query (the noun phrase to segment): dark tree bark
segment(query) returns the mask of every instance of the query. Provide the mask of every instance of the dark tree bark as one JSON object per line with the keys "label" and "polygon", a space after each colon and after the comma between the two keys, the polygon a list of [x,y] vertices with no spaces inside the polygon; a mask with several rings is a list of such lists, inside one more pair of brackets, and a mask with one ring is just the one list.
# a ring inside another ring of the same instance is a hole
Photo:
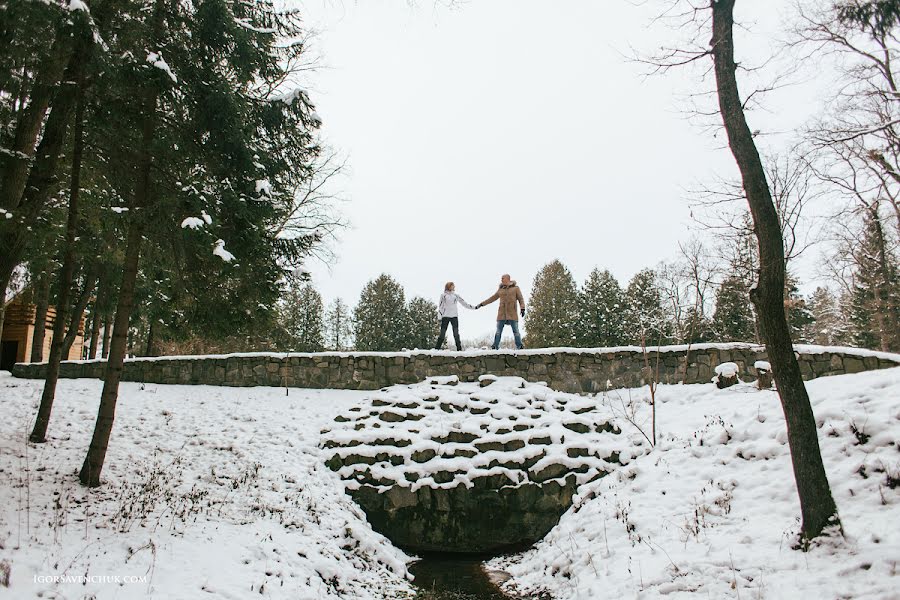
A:
{"label": "dark tree bark", "polygon": [[49,307],[50,285],[50,276],[49,270],[41,275],[37,285],[36,294],[36,305],[34,330],[32,338],[32,346],[30,358],[30,362],[34,363],[43,361],[43,348],[45,340],[46,326],[46,320]]}
{"label": "dark tree bark", "polygon": [[713,35],[711,40],[719,106],[731,150],[741,174],[744,189],[752,216],[759,248],[760,261],[757,287],[751,291],[751,298],[757,310],[764,341],[785,416],[794,474],[799,496],[802,516],[801,539],[804,544],[821,534],[826,527],[841,524],[822,461],[813,412],[794,352],[784,308],[785,259],[783,241],[779,221],[756,145],[745,117],[736,79],[733,32],[733,11],[736,0],[711,0]]}
{"label": "dark tree bark", "polygon": [[[9,279],[8,277],[5,282],[0,281],[0,339],[2,339],[3,327],[5,319],[6,305],[6,291],[8,287]],[[0,349],[0,353],[2,353],[2,349]]]}
{"label": "dark tree bark", "polygon": [[[152,147],[156,133],[158,93],[153,83],[146,83],[141,122],[141,145],[136,164],[137,181],[135,187],[127,239],[121,284],[119,290],[114,326],[96,424],[87,455],[78,477],[82,484],[89,487],[98,487],[101,482],[100,478],[114,421],[119,387],[122,375],[130,321],[134,306],[136,282],[139,264],[143,231],[141,219],[146,217],[142,214],[150,206],[152,155]],[[157,2],[155,10],[156,28],[162,27],[161,3]]]}
{"label": "dark tree bark", "polygon": [[154,339],[154,322],[151,320],[149,324],[145,352],[145,356],[151,357],[154,356],[153,349],[155,340]]}
{"label": "dark tree bark", "polygon": [[67,360],[72,346],[78,334],[84,312],[88,304],[96,286],[97,280],[97,272],[96,268],[92,268],[85,276],[84,286],[74,307],[63,343],[62,359]]}
{"label": "dark tree bark", "polygon": [[[108,355],[106,372],[97,419],[90,446],[79,476],[82,484],[91,487],[100,486],[100,477],[114,420],[119,385],[123,370],[129,324],[134,305],[134,293],[138,269],[142,236],[142,229],[138,223],[132,222],[129,227],[127,239],[123,273],[111,342]],[[147,173],[145,180],[138,188],[143,188],[149,178]]]}
{"label": "dark tree bark", "polygon": [[104,317],[102,346],[101,351],[101,358],[106,359],[108,358],[110,344],[111,340],[112,324],[112,315],[107,313]]}
{"label": "dark tree bark", "polygon": [[88,359],[91,360],[95,359],[97,355],[97,348],[100,338],[100,331],[102,320],[98,305],[100,304],[102,295],[104,291],[104,278],[101,277],[98,287],[98,292],[92,307],[91,316],[91,332],[89,346]]}
{"label": "dark tree bark", "polygon": [[53,333],[44,386],[35,425],[29,439],[32,443],[41,443],[45,442],[60,369],[60,363],[64,356],[65,329],[68,318],[69,300],[76,264],[75,248],[78,226],[78,216],[80,193],[80,176],[83,148],[84,92],[84,79],[80,71],[77,82],[74,139],[64,257],[59,278],[59,289]]}

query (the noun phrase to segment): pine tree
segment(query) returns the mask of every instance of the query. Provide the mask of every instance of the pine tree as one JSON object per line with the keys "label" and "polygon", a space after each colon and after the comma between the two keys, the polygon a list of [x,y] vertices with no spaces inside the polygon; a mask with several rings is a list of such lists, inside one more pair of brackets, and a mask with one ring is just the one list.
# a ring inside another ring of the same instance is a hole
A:
{"label": "pine tree", "polygon": [[[82,85],[58,85],[63,80],[73,82],[82,80],[89,61],[90,51],[97,37],[85,4],[72,11],[68,4],[53,2],[32,3],[15,0],[3,3],[0,24],[0,148],[0,234],[0,295],[5,296],[15,269],[23,262],[25,250],[46,209],[58,181],[57,171],[75,103],[76,90]],[[0,336],[2,332],[5,303],[0,301]]]}
{"label": "pine tree", "polygon": [[578,320],[576,330],[576,342],[579,347],[612,347],[624,344],[624,334],[623,330],[626,300],[617,279],[607,270],[601,271],[595,267],[589,275],[579,293],[578,304]]}
{"label": "pine tree", "polygon": [[[292,43],[302,35],[298,10],[278,8],[269,0],[246,3],[230,0],[184,3],[156,0],[136,0],[118,5],[129,17],[109,20],[114,31],[102,37],[110,46],[94,87],[103,94],[94,104],[99,167],[126,209],[120,223],[122,274],[118,284],[115,318],[96,427],[79,477],[85,485],[98,486],[113,423],[124,357],[137,304],[143,297],[173,307],[172,319],[183,318],[193,326],[239,326],[260,315],[270,320],[283,278],[309,251],[318,236],[287,240],[278,238],[269,226],[293,206],[293,190],[318,150],[313,131],[320,125],[304,92],[276,95],[273,91],[292,75],[286,70],[299,59],[304,45]],[[143,314],[150,314],[148,336],[152,343],[156,317],[144,307]]]}
{"label": "pine tree", "polygon": [[664,344],[668,341],[668,328],[659,288],[656,281],[656,273],[651,269],[642,269],[630,281],[625,291],[624,338],[627,343],[638,345],[642,343],[649,347]]}
{"label": "pine tree", "polygon": [[387,274],[383,274],[369,282],[363,289],[353,314],[355,345],[358,351],[400,351],[409,339],[409,321],[403,288],[399,283]]}
{"label": "pine tree", "polygon": [[562,347],[573,346],[576,342],[576,325],[578,321],[578,293],[575,281],[569,270],[558,260],[554,260],[543,267],[535,277],[529,302],[529,308],[525,321],[527,336],[527,346],[536,348],[547,347]]}
{"label": "pine tree", "polygon": [[282,342],[290,351],[307,352],[318,352],[324,349],[324,311],[323,302],[320,294],[312,285],[308,283],[290,290],[280,301],[278,313],[278,321],[285,335]]}
{"label": "pine tree", "polygon": [[325,344],[328,349],[335,351],[346,351],[352,347],[352,330],[351,314],[350,310],[341,298],[337,298],[330,304],[326,313],[325,322]]}
{"label": "pine tree", "polygon": [[712,322],[712,327],[719,341],[755,341],[754,319],[749,294],[744,282],[739,277],[728,277],[721,284],[716,294],[715,305]]}
{"label": "pine tree", "polygon": [[427,349],[432,348],[439,333],[439,318],[437,306],[434,302],[421,297],[415,297],[410,300],[407,308],[408,324],[408,336],[404,345],[407,349]]}

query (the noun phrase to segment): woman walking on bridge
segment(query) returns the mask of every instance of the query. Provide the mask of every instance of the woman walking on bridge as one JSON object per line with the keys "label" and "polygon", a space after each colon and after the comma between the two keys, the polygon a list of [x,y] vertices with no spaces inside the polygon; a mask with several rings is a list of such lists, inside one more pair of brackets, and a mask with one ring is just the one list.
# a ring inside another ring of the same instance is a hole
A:
{"label": "woman walking on bridge", "polygon": [[475,308],[455,293],[455,285],[452,281],[446,283],[444,291],[440,298],[438,307],[441,320],[440,333],[434,349],[441,349],[445,339],[448,325],[452,325],[454,339],[457,351],[461,351],[462,349],[458,327],[458,303],[466,308],[472,310]]}

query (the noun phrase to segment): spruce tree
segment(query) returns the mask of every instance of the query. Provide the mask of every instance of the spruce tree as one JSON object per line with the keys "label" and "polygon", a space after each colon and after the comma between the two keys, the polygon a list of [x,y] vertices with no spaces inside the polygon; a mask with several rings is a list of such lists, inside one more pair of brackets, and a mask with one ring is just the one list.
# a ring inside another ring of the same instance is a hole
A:
{"label": "spruce tree", "polygon": [[683,318],[685,324],[684,329],[685,333],[684,338],[677,341],[685,343],[693,344],[714,341],[715,337],[712,321],[695,306],[691,306],[686,310]]}
{"label": "spruce tree", "polygon": [[554,260],[543,267],[535,277],[529,302],[529,309],[526,315],[525,326],[527,333],[527,345],[534,348],[549,347],[570,347],[576,344],[576,326],[579,320],[578,315],[579,304],[577,287],[571,272],[558,260]]}
{"label": "spruce tree", "polygon": [[335,351],[346,351],[352,347],[352,333],[353,333],[350,309],[341,298],[336,298],[329,306],[325,318],[325,344],[328,349]]}
{"label": "spruce tree", "polygon": [[626,303],[624,293],[615,277],[607,270],[601,271],[595,267],[589,275],[578,294],[578,320],[576,330],[576,342],[579,347],[612,347],[624,344],[624,319]]}
{"label": "spruce tree", "polygon": [[900,283],[897,257],[893,253],[879,213],[878,203],[876,203],[864,213],[861,243],[854,253],[856,265],[853,290],[849,310],[849,316],[854,346],[891,351],[900,350]]}
{"label": "spruce tree", "polygon": [[358,351],[400,351],[409,339],[409,322],[404,291],[401,285],[389,275],[383,274],[366,284],[353,313],[355,345]]}
{"label": "spruce tree", "polygon": [[825,287],[818,287],[809,298],[807,305],[812,316],[812,320],[803,336],[812,343],[825,346],[840,345],[849,342],[847,335],[847,326],[841,312],[840,304],[831,291]]}
{"label": "spruce tree", "polygon": [[665,344],[668,340],[668,326],[659,288],[657,284],[655,271],[651,269],[643,269],[633,276],[625,291],[624,338],[629,344],[652,346]]}
{"label": "spruce tree", "polygon": [[432,348],[439,333],[439,318],[437,306],[434,302],[421,297],[415,297],[410,300],[407,308],[408,324],[408,336],[404,345],[407,349],[427,349]]}
{"label": "spruce tree", "polygon": [[278,322],[285,335],[282,343],[286,346],[282,349],[301,352],[318,352],[324,349],[324,308],[322,299],[319,293],[311,284],[307,283],[292,289],[280,300],[278,312]]}
{"label": "spruce tree", "polygon": [[791,334],[791,338],[794,343],[810,343],[811,339],[807,336],[813,325],[815,317],[809,308],[806,301],[799,292],[795,279],[788,274],[786,278],[785,307],[785,312],[790,330]]}
{"label": "spruce tree", "polygon": [[875,302],[871,289],[859,284],[855,284],[850,295],[848,307],[848,317],[850,328],[850,340],[852,345],[860,348],[875,349],[881,347],[881,338],[872,307]]}
{"label": "spruce tree", "polygon": [[754,319],[748,291],[743,280],[733,276],[725,279],[721,284],[716,292],[715,305],[712,321],[712,328],[719,341],[723,342],[736,341],[755,341]]}

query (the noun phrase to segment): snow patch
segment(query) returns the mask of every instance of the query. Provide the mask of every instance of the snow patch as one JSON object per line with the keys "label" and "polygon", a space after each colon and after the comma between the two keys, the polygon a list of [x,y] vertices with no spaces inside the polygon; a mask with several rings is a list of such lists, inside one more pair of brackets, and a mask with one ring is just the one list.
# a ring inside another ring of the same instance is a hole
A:
{"label": "snow patch", "polygon": [[215,246],[213,250],[213,254],[220,257],[223,261],[228,262],[232,262],[235,258],[235,256],[227,250],[225,248],[225,244],[224,240],[220,239],[215,242]]}
{"label": "snow patch", "polygon": [[287,92],[272,95],[269,99],[272,102],[282,102],[286,104],[291,105],[299,99],[305,104],[309,104],[309,98],[306,91],[301,88],[296,88]]}
{"label": "snow patch", "polygon": [[202,219],[195,217],[186,217],[181,223],[181,228],[199,229],[203,227],[204,223]]}
{"label": "snow patch", "polygon": [[179,82],[169,66],[162,57],[160,53],[149,51],[146,59],[148,63],[166,73],[173,82],[176,84]]}
{"label": "snow patch", "polygon": [[717,375],[722,376],[728,378],[736,377],[740,370],[737,364],[733,362],[726,362],[720,364],[716,366],[714,370]]}
{"label": "snow patch", "polygon": [[265,179],[260,180],[256,180],[255,185],[255,189],[257,196],[265,195],[270,197],[272,194],[272,186],[269,180]]}

